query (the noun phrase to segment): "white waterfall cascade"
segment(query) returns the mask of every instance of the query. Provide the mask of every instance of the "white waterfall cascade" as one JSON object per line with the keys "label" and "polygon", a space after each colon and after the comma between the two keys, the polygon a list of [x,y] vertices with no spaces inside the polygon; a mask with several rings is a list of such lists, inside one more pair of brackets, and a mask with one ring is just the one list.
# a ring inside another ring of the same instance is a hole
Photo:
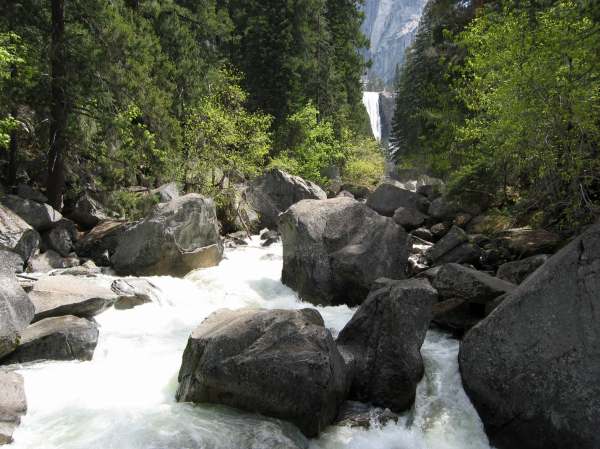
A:
{"label": "white waterfall cascade", "polygon": [[382,133],[382,125],[380,107],[380,92],[363,92],[363,103],[366,109],[369,116],[372,131],[375,138],[379,143],[381,141]]}
{"label": "white waterfall cascade", "polygon": [[[177,386],[177,375],[188,336],[192,329],[214,310],[225,307],[233,309],[243,307],[288,308],[314,307],[299,300],[295,293],[280,282],[282,262],[282,245],[275,244],[268,248],[261,247],[258,237],[252,237],[248,246],[227,250],[226,257],[219,266],[193,272],[184,279],[157,277],[150,280],[161,289],[161,301],[126,310],[111,309],[96,317],[100,327],[100,338],[92,362],[43,362],[24,365],[18,370],[24,377],[29,409],[15,435],[11,449],[490,449],[479,418],[463,390],[457,364],[458,342],[441,333],[430,331],[422,349],[426,374],[418,388],[415,406],[396,423],[373,427],[369,430],[332,425],[318,439],[306,440],[292,425],[276,420],[214,405],[195,405],[176,403],[174,397]],[[345,306],[317,307],[329,328],[337,335],[355,311]]]}

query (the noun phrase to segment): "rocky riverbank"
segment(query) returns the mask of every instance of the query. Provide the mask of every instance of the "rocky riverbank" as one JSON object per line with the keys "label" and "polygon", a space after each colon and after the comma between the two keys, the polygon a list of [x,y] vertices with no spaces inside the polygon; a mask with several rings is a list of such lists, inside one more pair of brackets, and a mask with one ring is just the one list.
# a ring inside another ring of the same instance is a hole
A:
{"label": "rocky riverbank", "polygon": [[[238,221],[243,230],[221,237],[220,213],[210,198],[173,191],[146,217],[135,224],[110,220],[94,198],[83,198],[67,218],[44,203],[42,197],[24,189],[22,196],[5,195],[0,202],[1,259],[0,300],[3,312],[0,323],[0,363],[9,366],[45,360],[92,360],[101,330],[94,317],[110,308],[124,310],[161,300],[160,288],[149,278],[115,276],[181,275],[221,263],[224,247],[245,246],[248,233],[265,225],[272,229],[261,236],[264,247],[283,240],[282,281],[296,291],[302,300],[320,306],[359,306],[349,323],[333,335],[316,309],[298,311],[249,309],[215,311],[191,333],[180,370],[177,400],[223,404],[289,421],[309,437],[317,436],[343,415],[345,422],[360,422],[369,410],[388,409],[380,420],[397,420],[397,414],[412,408],[424,370],[420,351],[428,329],[439,327],[463,338],[460,361],[464,384],[494,443],[500,448],[596,447],[594,414],[600,407],[593,381],[600,362],[592,348],[596,346],[594,289],[598,286],[597,247],[599,239],[595,227],[551,257],[564,242],[547,230],[507,227],[490,232],[490,216],[481,205],[460,204],[443,197],[443,183],[425,176],[408,184],[388,179],[362,200],[345,190],[326,194],[318,186],[276,170],[239,189]],[[7,443],[25,408],[0,404],[7,416],[2,438]],[[6,375],[0,388],[15,389],[19,378]],[[549,360],[557,364],[554,372],[544,369]],[[530,397],[525,406],[518,398]]]}

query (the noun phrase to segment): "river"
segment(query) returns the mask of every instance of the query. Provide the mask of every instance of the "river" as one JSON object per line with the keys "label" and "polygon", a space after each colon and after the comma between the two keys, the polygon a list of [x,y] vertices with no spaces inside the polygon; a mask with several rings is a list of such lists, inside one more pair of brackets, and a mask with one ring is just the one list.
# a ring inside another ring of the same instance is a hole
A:
{"label": "river", "polygon": [[[174,401],[181,358],[190,331],[214,310],[225,307],[303,308],[311,306],[298,300],[294,292],[281,284],[282,248],[280,243],[264,249],[256,236],[248,246],[228,250],[220,266],[193,272],[185,279],[159,277],[151,279],[161,290],[160,303],[148,304],[129,310],[111,309],[96,317],[100,327],[100,336],[93,360],[89,362],[44,362],[23,366],[19,371],[24,376],[29,408],[14,436],[13,449],[290,449],[300,447],[315,449],[489,449],[483,426],[462,388],[457,363],[458,342],[439,332],[430,331],[422,350],[427,374],[419,385],[414,409],[402,416],[399,422],[368,430],[331,425],[318,439],[308,441],[290,424],[218,406],[181,404]],[[335,335],[352,316],[354,310],[340,306],[318,308]]]}

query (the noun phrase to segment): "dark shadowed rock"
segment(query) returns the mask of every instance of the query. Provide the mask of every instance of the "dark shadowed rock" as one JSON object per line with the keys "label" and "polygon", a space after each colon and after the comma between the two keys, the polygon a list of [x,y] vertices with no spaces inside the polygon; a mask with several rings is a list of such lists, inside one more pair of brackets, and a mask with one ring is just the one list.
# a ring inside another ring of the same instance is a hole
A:
{"label": "dark shadowed rock", "polygon": [[427,216],[415,209],[403,207],[399,207],[394,213],[393,216],[393,220],[398,224],[402,226],[407,229],[413,229],[418,227],[422,225],[426,220]]}
{"label": "dark shadowed rock", "polygon": [[27,404],[23,378],[19,373],[0,370],[0,445],[9,444],[13,441],[12,436],[15,429],[20,424],[21,418],[27,411]]}
{"label": "dark shadowed rock", "polygon": [[90,192],[85,192],[76,202],[68,215],[70,219],[77,223],[83,228],[90,229],[97,225],[101,222],[108,219],[108,217],[103,207],[98,200],[94,198]]}
{"label": "dark shadowed rock", "polygon": [[459,359],[463,382],[466,391],[481,416],[492,443],[500,449],[595,449],[600,447],[600,350],[600,330],[600,225],[594,225],[584,234],[559,251],[509,295],[493,312],[466,335],[461,347]]}
{"label": "dark shadowed rock", "polygon": [[360,200],[364,200],[372,193],[372,189],[368,187],[362,185],[348,184],[343,184],[341,187],[342,191],[346,191],[352,194],[355,199]]}
{"label": "dark shadowed rock", "polygon": [[368,206],[382,215],[392,217],[397,209],[401,207],[415,209],[422,212],[426,212],[429,206],[429,201],[423,196],[407,189],[399,182],[391,181],[386,181],[378,186],[374,192],[369,195],[367,202]]}
{"label": "dark shadowed rock", "polygon": [[47,276],[37,281],[29,295],[35,307],[35,321],[50,317],[69,315],[85,318],[90,318],[100,313],[115,303],[117,296],[108,286],[93,279],[76,276],[65,275],[61,276]]}
{"label": "dark shadowed rock", "polygon": [[485,304],[499,296],[515,289],[515,285],[506,281],[496,278],[486,273],[453,263],[442,265],[431,283],[435,287],[442,298],[460,298],[472,303]]}
{"label": "dark shadowed rock", "polygon": [[76,243],[75,248],[76,253],[80,256],[92,259],[98,266],[106,266],[110,264],[110,258],[114,253],[118,244],[118,240],[121,235],[131,224],[120,221],[112,221],[108,220],[101,223],[96,226],[81,239]]}
{"label": "dark shadowed rock", "polygon": [[28,296],[19,284],[15,275],[7,265],[0,267],[0,358],[14,350],[17,345],[21,331],[32,321],[34,315],[34,307]]}
{"label": "dark shadowed rock", "polygon": [[326,199],[327,195],[320,187],[315,184],[277,169],[274,169],[267,172],[252,182],[246,194],[250,205],[259,213],[260,217],[261,226],[271,228],[277,228],[279,214],[283,212],[296,203],[305,199]]}
{"label": "dark shadowed rock", "polygon": [[463,264],[466,263],[474,264],[478,263],[482,253],[482,249],[470,241],[459,245],[439,257],[435,262],[436,264],[455,263]]}
{"label": "dark shadowed rock", "polygon": [[269,310],[245,309],[234,311],[222,309],[209,316],[191,335],[184,353],[179,376],[178,401],[219,403],[290,421],[309,437],[315,436],[335,419],[346,394],[347,382],[344,362],[329,331],[324,327],[322,318],[315,309],[293,310]]}
{"label": "dark shadowed rock", "polygon": [[118,244],[111,260],[117,273],[125,275],[169,275],[182,276],[197,268],[202,268],[217,265],[222,258],[223,247],[219,234],[219,229],[214,202],[210,199],[197,194],[189,194],[173,200],[168,203],[158,204],[148,217],[128,229],[120,236]]}
{"label": "dark shadowed rock", "polygon": [[432,201],[428,209],[427,214],[432,217],[438,219],[447,219],[454,218],[461,210],[460,206],[455,202],[450,201],[443,197],[439,197]]}
{"label": "dark shadowed rock", "polygon": [[25,222],[38,231],[43,231],[52,228],[56,223],[62,219],[62,215],[50,206],[46,204],[42,204],[35,201],[24,199],[15,195],[5,195],[0,201],[7,207],[22,218]]}
{"label": "dark shadowed rock", "polygon": [[56,223],[54,227],[42,235],[42,240],[46,249],[50,249],[55,251],[64,257],[68,256],[74,249],[74,243],[76,242],[78,233],[75,224],[69,220],[64,219]]}
{"label": "dark shadowed rock", "polygon": [[498,240],[512,252],[512,253],[522,257],[544,253],[550,253],[554,252],[560,243],[560,236],[552,232],[541,229],[515,228],[502,232]]}
{"label": "dark shadowed rock", "polygon": [[29,326],[22,332],[20,343],[16,350],[3,360],[3,363],[23,363],[42,360],[91,360],[97,343],[99,331],[96,324],[89,320],[72,316],[61,316],[43,319]]}
{"label": "dark shadowed rock", "polygon": [[497,277],[515,284],[519,284],[522,282],[531,274],[546,262],[550,256],[543,254],[532,256],[524,259],[506,263],[500,266],[497,273]]}
{"label": "dark shadowed rock", "polygon": [[283,248],[283,264],[282,281],[298,292],[304,300],[317,304],[360,304],[367,295],[372,283],[379,277],[404,278],[408,254],[407,233],[391,219],[381,216],[363,204],[349,198],[334,198],[326,200],[306,200],[296,204],[282,215],[279,228],[282,234]]}
{"label": "dark shadowed rock", "polygon": [[40,241],[40,236],[36,231],[14,212],[0,204],[0,248],[7,249],[13,251],[21,256],[26,263],[35,253],[38,249]]}
{"label": "dark shadowed rock", "polygon": [[434,263],[440,259],[444,255],[460,245],[468,241],[468,236],[459,226],[452,226],[449,232],[443,237],[432,247],[426,252],[425,257],[430,263]]}
{"label": "dark shadowed rock", "polygon": [[424,369],[420,352],[432,315],[432,306],[437,300],[437,294],[426,279],[412,279],[389,282],[379,289],[372,291],[350,321],[340,333],[337,342],[340,349],[351,368],[352,375],[350,398],[356,400],[388,408],[397,412],[405,410],[412,406],[415,398],[416,387],[423,375]]}
{"label": "dark shadowed rock", "polygon": [[29,200],[35,201],[39,203],[46,203],[48,200],[46,196],[40,192],[25,184],[18,184],[16,193],[20,197]]}
{"label": "dark shadowed rock", "polygon": [[485,310],[480,307],[474,307],[474,305],[463,299],[459,298],[452,298],[434,304],[433,309],[433,317],[432,322],[441,328],[449,331],[456,335],[461,336],[485,317]]}
{"label": "dark shadowed rock", "polygon": [[434,240],[438,240],[445,236],[448,232],[450,230],[450,226],[448,224],[444,223],[438,223],[431,226],[430,231],[433,236]]}
{"label": "dark shadowed rock", "polygon": [[423,227],[415,229],[411,233],[411,234],[417,237],[426,241],[432,242],[434,237],[433,236],[432,232],[428,229]]}

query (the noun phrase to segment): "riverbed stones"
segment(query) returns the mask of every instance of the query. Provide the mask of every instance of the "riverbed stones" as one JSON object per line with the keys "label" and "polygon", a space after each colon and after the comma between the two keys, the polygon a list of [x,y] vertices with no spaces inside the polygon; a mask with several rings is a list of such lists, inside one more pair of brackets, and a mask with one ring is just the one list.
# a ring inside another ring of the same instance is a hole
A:
{"label": "riverbed stones", "polygon": [[219,234],[219,227],[213,200],[198,194],[188,194],[168,202],[157,205],[148,217],[128,229],[120,236],[117,247],[111,260],[116,272],[122,275],[165,275],[182,276],[197,268],[203,268],[217,265],[223,256],[223,247]]}
{"label": "riverbed stones", "polygon": [[18,254],[12,251],[0,249],[0,266],[2,266],[4,270],[10,273],[22,273],[24,268],[24,262],[22,257]]}
{"label": "riverbed stones", "polygon": [[20,424],[21,416],[25,414],[27,410],[27,404],[23,378],[20,374],[10,371],[0,370],[0,445],[9,444],[13,441],[12,436],[16,427]]}
{"label": "riverbed stones", "polygon": [[344,362],[329,331],[325,327],[320,315],[315,309],[282,310],[241,309],[236,311],[221,309],[211,315],[194,330],[189,339],[185,350],[179,375],[179,386],[176,397],[181,402],[218,403],[290,421],[296,425],[306,436],[314,437],[336,418],[338,410],[346,395],[347,382]]}
{"label": "riverbed stones", "polygon": [[246,193],[247,200],[253,208],[260,216],[260,223],[262,227],[267,227],[274,230],[277,227],[279,214],[283,212],[296,203],[305,199],[327,199],[327,194],[320,187],[311,182],[290,174],[278,169],[274,169],[267,172],[252,182]]}
{"label": "riverbed stones", "polygon": [[29,259],[34,255],[38,249],[40,241],[40,237],[38,233],[20,217],[10,209],[0,204],[0,248],[7,249],[13,251],[21,256],[26,263]]}
{"label": "riverbed stones", "polygon": [[0,358],[12,352],[17,346],[21,333],[32,320],[34,316],[34,306],[25,292],[19,284],[15,275],[9,267],[3,265],[0,269]]}
{"label": "riverbed stones", "polygon": [[389,180],[379,185],[369,196],[366,204],[372,209],[384,216],[392,217],[397,209],[401,207],[406,208],[415,209],[421,212],[426,212],[429,206],[429,200],[425,197],[417,193],[407,189],[399,182]]}
{"label": "riverbed stones", "polygon": [[505,263],[498,268],[497,277],[515,284],[519,284],[522,282],[531,274],[546,262],[550,256],[544,254],[540,254],[520,260]]}
{"label": "riverbed stones", "polygon": [[114,304],[118,296],[111,290],[109,285],[96,280],[78,276],[61,275],[57,276],[46,276],[37,281],[29,295],[35,307],[35,322],[45,318],[67,315],[72,315],[84,318],[90,318],[102,312]]}
{"label": "riverbed stones", "polygon": [[99,331],[95,323],[86,319],[73,316],[61,316],[48,318],[38,321],[24,329],[21,334],[21,338],[18,347],[2,362],[7,364],[16,363],[23,363],[44,360],[58,360],[62,361],[75,360],[87,361],[91,360],[98,340]]}
{"label": "riverbed stones", "polygon": [[60,213],[47,204],[43,204],[32,200],[28,200],[15,195],[6,195],[0,199],[3,204],[19,216],[32,227],[38,231],[43,231],[51,228],[63,218]]}
{"label": "riverbed stones", "polygon": [[465,336],[460,351],[459,360],[464,387],[482,419],[491,442],[500,449],[518,448],[525,449],[591,449],[600,447],[600,349],[600,295],[600,225],[595,225],[552,257],[514,291],[484,320],[476,326]]}
{"label": "riverbed stones", "polygon": [[413,208],[400,207],[394,212],[393,216],[393,220],[398,224],[406,229],[412,229],[417,228],[423,224],[428,217],[424,214]]}
{"label": "riverbed stones", "polygon": [[411,407],[414,402],[417,385],[425,372],[420,352],[432,315],[432,306],[437,300],[437,293],[426,279],[409,279],[411,280],[389,281],[378,283],[379,288],[371,292],[368,297],[339,335],[337,342],[349,365],[352,375],[350,394],[350,399],[388,408],[395,412],[403,411]]}
{"label": "riverbed stones", "polygon": [[130,309],[147,303],[160,302],[159,295],[159,288],[147,279],[139,278],[127,278],[125,279],[116,279],[111,285],[111,290],[119,296],[114,305],[115,309],[120,310]]}
{"label": "riverbed stones", "polygon": [[50,249],[55,251],[63,257],[67,257],[74,249],[74,242],[76,242],[78,234],[75,224],[69,220],[64,219],[56,223],[54,227],[42,235],[42,240],[46,249]]}
{"label": "riverbed stones", "polygon": [[407,233],[391,219],[380,215],[362,203],[349,198],[340,197],[326,200],[304,200],[291,207],[282,215],[279,228],[282,235],[283,247],[283,261],[282,282],[298,292],[305,301],[321,305],[342,304],[358,305],[365,299],[373,282],[380,277],[404,279],[408,255]]}

